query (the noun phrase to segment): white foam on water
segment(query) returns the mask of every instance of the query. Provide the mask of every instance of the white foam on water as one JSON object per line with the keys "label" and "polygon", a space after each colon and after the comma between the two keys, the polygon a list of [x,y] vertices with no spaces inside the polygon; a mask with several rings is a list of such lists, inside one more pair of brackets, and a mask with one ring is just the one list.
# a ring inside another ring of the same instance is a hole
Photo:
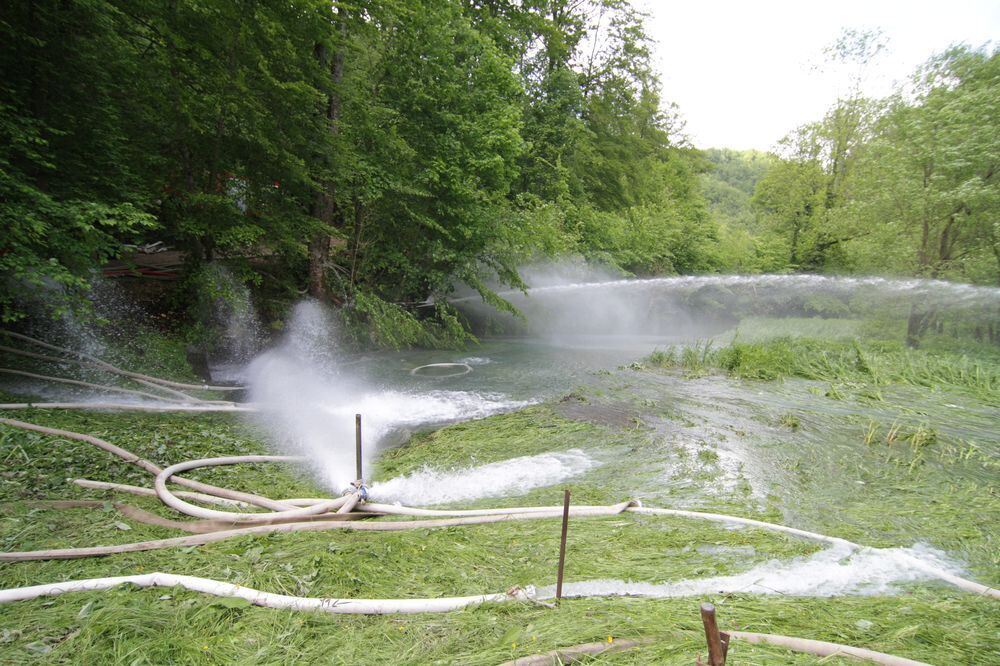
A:
{"label": "white foam on water", "polygon": [[408,425],[464,419],[482,418],[502,411],[529,405],[531,402],[510,400],[501,394],[463,391],[433,391],[414,393],[388,390],[361,395],[347,404],[328,405],[325,409],[332,414],[364,413],[367,418],[397,424]]}
{"label": "white foam on water", "polygon": [[519,496],[535,488],[550,486],[579,475],[600,464],[578,448],[570,450],[515,458],[504,461],[459,470],[439,470],[428,468],[372,485],[369,492],[374,501],[396,503],[412,506],[440,504],[491,497]]}
{"label": "white foam on water", "polygon": [[482,365],[490,364],[493,360],[488,357],[477,357],[473,356],[460,359],[456,362],[466,364],[471,366]]}
{"label": "white foam on water", "polygon": [[[854,550],[845,545],[838,545],[805,558],[797,558],[787,561],[772,560],[758,565],[746,572],[736,575],[684,580],[673,583],[651,583],[616,580],[598,580],[563,584],[563,596],[576,597],[609,596],[632,596],[662,598],[696,596],[725,593],[778,594],[796,596],[827,597],[847,595],[884,595],[898,593],[898,584],[923,580],[934,579],[932,575],[913,566],[913,560],[917,559],[943,572],[958,574],[963,570],[943,552],[925,544],[917,544],[910,548],[865,548]],[[555,593],[554,586],[539,589],[539,597],[552,597]]]}

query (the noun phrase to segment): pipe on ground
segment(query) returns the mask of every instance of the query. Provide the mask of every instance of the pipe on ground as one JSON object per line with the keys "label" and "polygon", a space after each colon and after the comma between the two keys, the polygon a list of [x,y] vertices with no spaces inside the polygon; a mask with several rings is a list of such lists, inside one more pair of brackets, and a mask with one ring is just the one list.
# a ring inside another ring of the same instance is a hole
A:
{"label": "pipe on ground", "polygon": [[[6,418],[0,418],[0,424],[62,438],[89,443],[131,464],[135,465],[154,476],[159,474],[163,470],[158,465],[118,446],[99,438],[75,432],[45,427],[30,423]],[[199,492],[223,498],[245,502],[274,511],[282,511],[297,508],[261,496],[227,489],[175,476],[173,482]]]}
{"label": "pipe on ground", "polygon": [[55,596],[70,592],[103,591],[127,583],[142,587],[179,587],[216,596],[244,599],[254,605],[271,608],[304,611],[319,611],[337,614],[398,614],[451,611],[478,604],[531,599],[534,589],[513,588],[505,593],[426,599],[347,599],[300,597],[270,593],[246,587],[199,577],[156,572],[148,574],[87,579],[0,590],[0,603],[28,600],[44,596]]}
{"label": "pipe on ground", "polygon": [[175,403],[160,405],[102,402],[87,402],[9,403],[0,404],[0,410],[31,409],[59,409],[158,412],[208,413],[215,412],[229,412],[252,413],[258,411],[256,407],[248,405],[228,404],[214,404],[199,400],[197,404],[187,404]]}
{"label": "pipe on ground", "polygon": [[[167,505],[182,513],[196,517],[240,523],[259,523],[266,522],[276,513],[246,513],[222,511],[196,506],[177,497],[167,488],[166,483],[172,475],[181,472],[204,467],[260,462],[300,462],[303,458],[296,456],[250,455],[191,460],[175,464],[160,471],[155,480],[154,485],[158,497]],[[324,513],[346,506],[349,502],[349,496],[331,499],[304,507],[287,509],[277,512],[285,519],[299,518]]]}
{"label": "pipe on ground", "polygon": [[[338,529],[361,531],[402,531],[414,529],[426,529],[527,520],[556,518],[562,516],[562,508],[556,511],[433,520],[374,522],[307,521],[272,525],[260,525],[205,534],[105,546],[13,552],[0,552],[0,562],[28,561],[54,559],[75,559],[179,547],[199,546],[236,537],[275,533],[306,531],[324,531]],[[617,515],[621,513],[630,505],[629,501],[605,507],[591,507],[587,509],[570,509],[570,515],[575,517]]]}
{"label": "pipe on ground", "polygon": [[[168,519],[128,504],[115,502],[110,504],[123,516],[141,523],[187,532],[191,534],[205,534],[242,527],[242,524],[223,520],[203,520],[181,521]],[[279,513],[264,517],[265,524],[280,524],[290,522],[319,521],[338,521],[368,519],[380,514],[353,512],[339,512],[292,518],[285,518]],[[102,508],[107,504],[99,500],[39,500],[28,503],[33,506],[57,510],[79,508]]]}
{"label": "pipe on ground", "polygon": [[121,393],[131,395],[135,395],[155,400],[176,403],[182,401],[177,398],[170,398],[142,391],[120,387],[106,385],[60,377],[45,375],[9,368],[0,368],[0,373],[16,375],[51,382],[60,383],[94,389],[102,391]]}
{"label": "pipe on ground", "polygon": [[10,331],[0,330],[3,334],[13,338],[22,340],[50,350],[73,355],[85,362],[77,361],[27,352],[8,347],[0,347],[4,351],[8,351],[13,353],[28,354],[61,363],[69,362],[80,365],[91,365],[99,367],[110,372],[135,379],[140,379],[163,386],[180,389],[226,391],[244,390],[244,387],[201,385],[182,383],[121,369],[101,359],[86,353],[50,344],[32,337]]}
{"label": "pipe on ground", "polygon": [[[490,511],[489,515],[460,513],[463,517],[449,519],[371,523],[341,523],[322,521],[283,522],[277,525],[273,520],[256,521],[268,523],[242,529],[225,530],[204,535],[109,546],[0,553],[0,561],[25,561],[43,559],[70,559],[202,544],[236,536],[281,531],[313,531],[319,529],[345,529],[385,531],[490,523],[498,521],[554,518],[562,514],[558,507],[517,507]],[[607,507],[571,507],[570,515],[579,516],[616,514],[626,511],[649,515],[666,515],[752,526],[828,543],[844,545],[856,550],[864,547],[848,540],[772,523],[722,514],[642,507],[639,502],[627,502]],[[325,500],[302,502],[302,507],[178,478],[174,481],[216,496],[245,501],[279,512],[273,515],[287,517],[296,515],[295,511],[308,511],[324,506]],[[91,436],[48,428],[9,419],[0,419],[2,424],[91,443],[158,476],[165,472],[156,465],[112,444]],[[940,570],[911,556],[913,566],[971,593],[1000,599],[1000,590],[971,581]],[[412,515],[427,515],[430,510],[376,504],[371,507],[383,513],[395,510],[399,513],[407,511]],[[175,502],[198,511],[212,511],[186,503],[174,497]],[[214,512],[226,521],[236,514],[229,512]],[[249,458],[276,458],[271,456],[225,458],[243,462]],[[181,463],[170,468],[176,471],[190,463]],[[309,512],[306,516],[325,515],[317,512]],[[339,498],[347,503],[351,499]],[[253,516],[266,514],[242,514]]]}
{"label": "pipe on ground", "polygon": [[768,644],[783,647],[791,650],[815,655],[820,657],[843,656],[848,656],[870,661],[887,666],[930,666],[929,664],[889,654],[857,647],[823,641],[778,635],[736,631],[730,631],[726,632],[730,637],[757,644]]}
{"label": "pipe on ground", "polygon": [[[81,487],[91,489],[116,491],[146,497],[158,497],[155,489],[125,484],[97,481],[86,479],[76,479],[72,482]],[[236,500],[231,500],[202,493],[183,491],[174,491],[174,495],[204,503],[223,506],[231,506],[246,508],[253,506],[248,503]]]}

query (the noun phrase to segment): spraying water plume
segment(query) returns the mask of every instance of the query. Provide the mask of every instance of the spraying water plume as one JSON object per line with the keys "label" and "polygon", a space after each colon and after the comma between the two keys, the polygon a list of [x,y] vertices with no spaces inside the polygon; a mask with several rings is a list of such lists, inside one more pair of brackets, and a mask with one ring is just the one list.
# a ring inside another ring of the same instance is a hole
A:
{"label": "spraying water plume", "polygon": [[449,301],[465,313],[477,331],[501,331],[511,334],[530,334],[562,340],[584,335],[621,336],[659,336],[679,339],[710,336],[729,328],[746,316],[847,317],[893,316],[905,318],[914,312],[957,315],[978,320],[1000,316],[1000,289],[938,280],[808,275],[722,275],[629,279],[617,278],[602,270],[590,271],[577,266],[530,267],[523,272],[529,291],[501,290],[496,292],[525,315],[523,319],[498,311],[471,293],[462,293]]}
{"label": "spraying water plume", "polygon": [[508,400],[499,395],[443,390],[416,392],[374,386],[363,378],[357,365],[346,362],[337,343],[337,325],[332,313],[316,301],[304,301],[295,306],[284,338],[277,347],[258,356],[246,370],[250,399],[259,406],[261,419],[275,445],[282,450],[305,456],[313,465],[312,471],[326,487],[339,492],[354,480],[354,414],[363,414],[365,441],[365,468],[386,436],[396,429],[480,417],[526,404]]}

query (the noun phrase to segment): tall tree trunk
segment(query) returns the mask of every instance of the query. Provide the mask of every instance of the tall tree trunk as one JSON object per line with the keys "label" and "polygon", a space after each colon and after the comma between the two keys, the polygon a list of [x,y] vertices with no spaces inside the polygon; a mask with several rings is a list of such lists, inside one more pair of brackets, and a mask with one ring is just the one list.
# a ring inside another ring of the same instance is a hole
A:
{"label": "tall tree trunk", "polygon": [[[329,261],[332,232],[343,225],[342,215],[336,203],[336,185],[328,175],[314,195],[311,214],[320,222],[321,227],[310,240],[308,250],[308,292],[312,297],[322,300],[327,300],[331,298],[326,278],[326,271]],[[329,68],[331,88],[325,113],[328,130],[333,138],[338,135],[342,103],[339,88],[343,75],[347,11],[341,8],[338,14],[337,24],[341,39],[340,46],[330,59],[325,45],[317,45],[314,50],[315,57],[324,65],[329,58]]]}
{"label": "tall tree trunk", "polygon": [[350,283],[352,290],[356,282],[358,274],[360,246],[363,234],[364,212],[363,204],[359,198],[354,197],[354,221],[353,236],[351,246],[351,260]]}
{"label": "tall tree trunk", "polygon": [[932,307],[925,308],[916,303],[911,306],[909,317],[907,321],[906,342],[907,346],[915,349],[919,347],[920,341],[935,319],[937,312],[936,308]]}

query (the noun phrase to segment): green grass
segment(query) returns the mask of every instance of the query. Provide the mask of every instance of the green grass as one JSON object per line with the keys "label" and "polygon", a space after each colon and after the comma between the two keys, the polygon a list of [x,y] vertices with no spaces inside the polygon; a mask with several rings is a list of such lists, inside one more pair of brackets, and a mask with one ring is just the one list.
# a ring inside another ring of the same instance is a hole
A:
{"label": "green grass", "polygon": [[[247,607],[180,590],[117,590],[108,593],[86,593],[0,606],[0,663],[255,663],[370,660],[405,664],[438,663],[494,664],[513,657],[606,638],[650,637],[656,643],[608,659],[616,663],[688,663],[703,650],[696,600],[569,600],[556,609],[517,604],[483,607],[450,614],[386,617],[337,617]],[[216,578],[275,592],[315,596],[377,597],[462,595],[503,590],[514,584],[553,584],[559,533],[557,520],[383,534],[330,532],[240,539],[193,549],[156,551],[98,559],[0,564],[0,585],[7,587],[59,580],[161,570]],[[997,615],[994,602],[960,594],[941,584],[918,585],[909,596],[882,598],[792,599],[735,595],[709,597],[719,606],[723,627],[795,635],[851,643],[939,663],[987,663],[996,650]],[[757,530],[731,530],[698,521],[625,516],[572,522],[567,573],[568,580],[617,577],[652,582],[735,573],[766,559],[783,559],[816,551],[817,545]],[[32,509],[29,498],[112,497],[66,485],[63,478],[79,475],[149,484],[149,478],[90,446],[2,428],[0,459],[27,460],[0,488],[6,504],[0,518],[4,550],[114,543],[170,536],[169,530],[134,524],[125,532],[114,525],[124,519],[113,511]],[[438,430],[382,458],[378,475],[393,475],[427,466],[459,466],[580,445],[597,437],[621,437],[600,427],[561,419],[544,406]],[[196,455],[250,454],[263,448],[255,432],[225,416],[180,417],[38,412],[31,417],[50,426],[95,433],[164,464]],[[245,466],[207,470],[199,478],[278,496],[320,492],[288,468]],[[740,663],[805,664],[816,661],[778,649],[736,644],[731,657]],[[697,556],[692,545],[753,546],[752,557]],[[550,487],[515,500],[519,503],[555,504],[560,490]],[[574,496],[610,501],[601,487],[574,486]],[[131,503],[168,515],[154,500],[128,499]]]}
{"label": "green grass", "polygon": [[1000,403],[1000,363],[989,357],[982,358],[949,351],[910,349],[896,343],[824,340],[796,337],[780,337],[753,342],[734,341],[727,346],[714,348],[711,342],[683,348],[680,352],[672,348],[655,352],[646,358],[646,364],[652,367],[680,367],[692,376],[700,376],[711,370],[722,370],[735,378],[767,381],[792,377],[840,383],[861,383],[877,386],[903,384],[931,388],[951,387],[965,391],[979,399],[995,404]]}
{"label": "green grass", "polygon": [[[790,598],[733,594],[665,600],[617,599],[566,600],[556,609],[524,604],[491,605],[448,614],[381,617],[341,617],[251,607],[180,590],[116,590],[0,605],[0,663],[279,663],[348,662],[490,664],[559,647],[614,638],[652,638],[653,644],[601,660],[621,664],[690,664],[705,651],[698,610],[700,600],[717,604],[722,628],[786,634],[859,645],[937,664],[984,664],[1000,662],[1000,614],[995,601],[964,594],[942,583],[923,583],[893,597]],[[513,585],[554,583],[560,526],[555,520],[393,533],[298,533],[232,540],[197,548],[136,553],[97,559],[0,564],[0,587],[153,571],[199,575],[285,594],[339,597],[434,597],[501,591]],[[997,504],[979,483],[960,478],[943,488],[934,470],[949,463],[996,469],[988,451],[941,436],[933,423],[903,424],[867,420],[847,425],[857,430],[859,469],[842,471],[865,481],[851,497],[801,514],[811,527],[876,546],[910,545],[911,534],[926,534],[935,545],[972,554],[975,576],[987,583],[1000,565],[993,525]],[[674,457],[695,483],[714,484],[720,460],[715,445],[673,452],[647,428],[614,428],[561,416],[557,405],[543,405],[417,435],[404,447],[384,452],[376,463],[375,478],[387,478],[429,467],[446,470],[570,448],[623,455],[629,468],[611,462],[572,481],[574,502],[605,503],[629,498],[629,486],[665,455]],[[81,489],[65,481],[76,476],[150,486],[149,475],[86,444],[0,427],[0,550],[19,550],[119,543],[176,535],[169,530],[129,522],[112,509],[52,511],[31,505],[35,499],[114,498],[170,517],[159,502]],[[816,552],[818,545],[755,529],[730,530],[710,522],[630,515],[571,521],[567,580],[606,578],[659,582],[739,573],[769,559],[783,560]],[[786,339],[666,351],[645,365],[684,366],[701,375],[729,362],[734,377],[801,377],[878,388],[900,381],[924,391],[920,377],[978,395],[994,395],[991,364],[970,360],[963,371],[954,356],[889,347]],[[10,417],[99,436],[163,465],[191,458],[267,452],[261,433],[230,415],[145,415],[32,410],[3,413]],[[322,492],[303,472],[282,465],[245,466],[198,469],[193,478],[276,497],[312,496]],[[713,495],[701,508],[781,521],[772,504],[760,507],[738,488]],[[729,661],[741,664],[814,664],[816,659],[779,649],[734,643]],[[784,408],[761,421],[784,436],[811,436],[813,416]],[[561,487],[538,488],[522,496],[474,502],[469,505],[549,505],[561,502]],[[745,547],[740,555],[698,554],[698,545]],[[594,389],[590,399],[614,400],[634,389]],[[807,465],[800,471],[804,484],[815,482]]]}
{"label": "green grass", "polygon": [[721,336],[744,341],[760,341],[780,337],[822,338],[828,340],[850,340],[865,332],[867,321],[856,319],[807,317],[749,317],[741,320],[731,336]]}
{"label": "green grass", "polygon": [[[395,619],[333,618],[243,607],[181,591],[117,591],[0,606],[0,663],[18,663],[30,659],[94,663],[129,661],[140,657],[150,663],[199,661],[204,658],[225,663],[284,660],[286,653],[313,660],[335,648],[338,655],[365,654],[380,661],[420,663],[430,654],[444,659],[485,663],[525,651],[505,647],[499,639],[536,621],[533,637],[519,640],[548,650],[584,634],[617,635],[626,628],[612,615],[596,626],[586,620],[603,603],[571,602],[581,610],[562,613],[581,625],[564,637],[551,613],[520,606],[494,607],[453,615]],[[97,559],[0,564],[0,586],[9,587],[41,582],[162,570],[216,578],[270,591],[313,596],[381,597],[461,595],[504,590],[514,584],[553,584],[559,533],[557,520],[384,534],[330,532],[239,539],[193,549],[153,551]],[[17,471],[3,476],[0,529],[3,549],[31,549],[117,543],[171,536],[170,530],[130,523],[112,510],[51,510],[32,507],[31,498],[113,497],[66,484],[65,478],[79,476],[149,485],[149,477],[86,444],[2,428],[0,459],[18,460]],[[757,530],[731,531],[711,524],[627,516],[607,519],[573,521],[570,574],[579,579],[619,576],[656,581],[732,573],[767,559],[810,554],[817,546]],[[197,455],[229,455],[263,450],[253,431],[220,416],[188,417],[39,412],[23,414],[19,417],[61,428],[91,432],[163,464]],[[495,418],[500,441],[510,443],[517,453],[538,452],[600,435],[595,427],[567,421],[539,409]],[[471,435],[491,427],[489,419],[439,431],[389,457],[382,468],[415,469],[435,459],[434,452],[447,452],[449,464],[460,465],[501,456],[500,448],[473,451]],[[247,466],[207,470],[197,478],[274,496],[311,495],[322,491],[285,468]],[[740,558],[691,558],[690,544],[752,545],[755,556]],[[532,504],[558,503],[559,489],[547,489],[522,500]],[[129,497],[131,503],[168,516],[155,500]],[[600,489],[575,488],[582,497],[600,497]],[[428,634],[436,637],[429,653],[420,646]],[[517,618],[536,618],[522,625]]]}

